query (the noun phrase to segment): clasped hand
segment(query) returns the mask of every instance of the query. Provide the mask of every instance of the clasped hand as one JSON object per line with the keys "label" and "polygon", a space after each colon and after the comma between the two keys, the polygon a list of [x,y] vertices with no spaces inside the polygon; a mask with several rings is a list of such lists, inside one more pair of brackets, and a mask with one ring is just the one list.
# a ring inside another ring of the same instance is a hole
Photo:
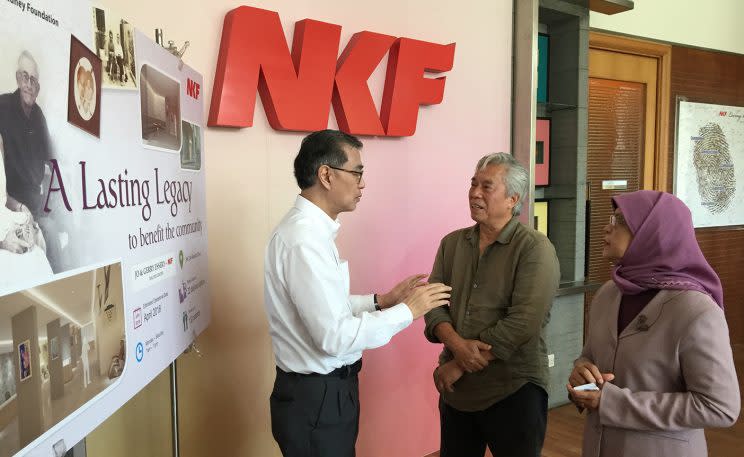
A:
{"label": "clasped hand", "polygon": [[[461,366],[455,358],[443,364],[436,368],[433,374],[434,382],[437,389],[440,393],[449,392],[454,392],[454,385],[466,372]],[[490,352],[490,345],[484,343],[480,346],[486,345],[488,349],[481,350],[479,356],[485,360],[492,360],[493,356]],[[474,340],[465,340],[469,342]]]}
{"label": "clasped hand", "polygon": [[434,382],[435,386],[440,394],[446,392],[454,392],[453,384],[463,376],[464,372],[454,359],[441,365],[436,368],[433,373]]}
{"label": "clasped hand", "polygon": [[489,361],[481,351],[490,351],[492,346],[479,340],[465,339],[459,339],[457,343],[453,345],[450,349],[453,354],[458,365],[465,371],[469,373],[480,371],[488,365]]}

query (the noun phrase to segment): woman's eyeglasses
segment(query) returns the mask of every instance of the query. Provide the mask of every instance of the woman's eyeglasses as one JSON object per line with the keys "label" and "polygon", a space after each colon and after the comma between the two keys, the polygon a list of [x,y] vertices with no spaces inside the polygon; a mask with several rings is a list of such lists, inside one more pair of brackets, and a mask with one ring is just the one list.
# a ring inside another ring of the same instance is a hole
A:
{"label": "woman's eyeglasses", "polygon": [[611,214],[609,218],[609,224],[614,227],[618,225],[622,225],[627,226],[627,224],[622,214]]}

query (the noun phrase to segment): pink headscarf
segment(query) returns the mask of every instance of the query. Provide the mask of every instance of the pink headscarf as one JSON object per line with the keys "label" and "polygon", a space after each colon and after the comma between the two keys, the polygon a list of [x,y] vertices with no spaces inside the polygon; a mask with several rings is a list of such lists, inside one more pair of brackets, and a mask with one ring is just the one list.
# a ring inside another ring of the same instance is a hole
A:
{"label": "pink headscarf", "polygon": [[649,289],[671,289],[696,290],[710,295],[719,306],[723,309],[723,294],[720,279],[704,257],[697,242],[690,211],[684,203],[672,194],[656,191],[642,190],[613,197],[613,204],[620,209],[630,229],[634,236],[624,255],[612,272],[612,278],[623,294],[634,295]]}

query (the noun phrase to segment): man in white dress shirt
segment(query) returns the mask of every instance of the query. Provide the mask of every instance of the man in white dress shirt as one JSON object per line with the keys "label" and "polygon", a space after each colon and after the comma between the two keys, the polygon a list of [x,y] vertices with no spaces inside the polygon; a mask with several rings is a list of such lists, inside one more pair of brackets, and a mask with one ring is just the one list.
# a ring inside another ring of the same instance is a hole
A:
{"label": "man in white dress shirt", "polygon": [[340,258],[334,241],[340,226],[337,218],[340,212],[354,211],[365,187],[360,151],[363,145],[357,138],[339,131],[325,130],[310,134],[304,139],[294,163],[295,176],[301,191],[294,205],[273,232],[266,251],[265,264],[265,302],[277,367],[277,376],[270,399],[273,435],[285,457],[352,457],[358,432],[359,411],[358,378],[363,350],[383,346],[395,335],[431,309],[448,303],[450,287],[442,284],[427,284],[420,282],[426,275],[415,275],[405,279],[386,294],[350,295],[348,263]]}

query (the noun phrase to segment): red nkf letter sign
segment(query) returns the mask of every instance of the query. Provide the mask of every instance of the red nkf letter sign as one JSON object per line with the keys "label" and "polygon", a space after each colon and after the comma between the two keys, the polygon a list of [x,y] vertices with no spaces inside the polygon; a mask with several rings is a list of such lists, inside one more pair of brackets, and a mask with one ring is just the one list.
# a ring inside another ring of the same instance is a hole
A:
{"label": "red nkf letter sign", "polygon": [[[337,60],[342,26],[309,19],[296,22],[291,54],[288,47],[278,13],[266,10],[243,6],[230,11],[225,18],[212,95],[208,126],[252,127],[257,90],[260,95],[269,123],[275,130],[310,131],[326,129],[332,102],[340,130],[353,134],[402,137],[414,135],[419,106],[438,104],[443,100],[445,77],[427,78],[425,72],[439,73],[449,71],[453,65],[455,43],[444,45],[364,31],[354,34]],[[388,52],[389,56],[380,114],[376,110],[367,80]]]}

